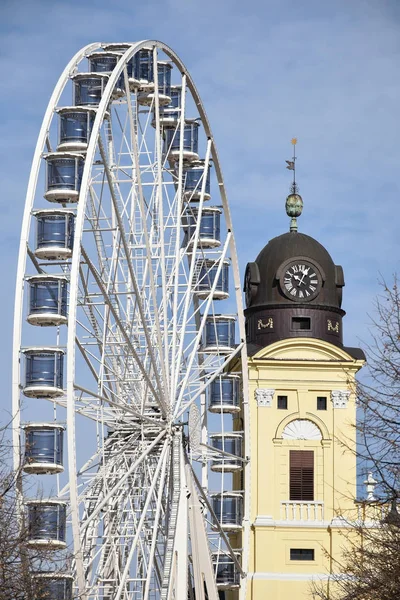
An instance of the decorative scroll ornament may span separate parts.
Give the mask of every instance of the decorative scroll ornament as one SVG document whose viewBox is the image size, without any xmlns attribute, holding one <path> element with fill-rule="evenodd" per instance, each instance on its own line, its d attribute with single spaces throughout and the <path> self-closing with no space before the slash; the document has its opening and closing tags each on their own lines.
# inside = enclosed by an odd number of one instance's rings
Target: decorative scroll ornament
<svg viewBox="0 0 400 600">
<path fill-rule="evenodd" d="M 268 328 L 273 329 L 274 325 L 273 319 L 271 316 L 264 321 L 263 319 L 259 319 L 258 321 L 257 328 L 259 330 Z"/>
<path fill-rule="evenodd" d="M 257 404 L 257 406 L 262 407 L 271 407 L 272 405 L 272 401 L 275 391 L 274 389 L 260 388 L 259 388 L 255 390 L 255 397 Z"/>
<path fill-rule="evenodd" d="M 322 435 L 320 430 L 312 421 L 305 419 L 297 419 L 290 422 L 284 429 L 282 435 L 282 439 L 303 440 L 322 440 Z"/>
<path fill-rule="evenodd" d="M 334 325 L 332 320 L 328 319 L 327 322 L 327 329 L 328 333 L 330 331 L 334 332 L 339 333 L 339 323 L 338 321 L 333 322 L 335 323 Z"/>
<path fill-rule="evenodd" d="M 331 392 L 331 399 L 333 404 L 333 408 L 345 409 L 347 407 L 350 395 L 350 390 L 334 390 L 332 391 Z"/>
</svg>

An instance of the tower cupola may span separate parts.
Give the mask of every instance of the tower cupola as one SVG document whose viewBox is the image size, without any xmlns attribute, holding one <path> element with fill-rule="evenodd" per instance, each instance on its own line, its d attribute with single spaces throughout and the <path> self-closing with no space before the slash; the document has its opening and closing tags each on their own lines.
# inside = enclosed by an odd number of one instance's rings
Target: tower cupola
<svg viewBox="0 0 400 600">
<path fill-rule="evenodd" d="M 298 231 L 297 219 L 302 213 L 303 201 L 299 193 L 295 178 L 295 167 L 296 155 L 294 150 L 292 161 L 287 161 L 287 168 L 293 171 L 294 176 L 290 192 L 286 200 L 286 213 L 291 217 L 290 231 L 272 239 L 261 251 L 255 261 L 248 263 L 246 268 L 244 288 L 246 299 L 246 328 L 250 354 L 278 340 L 294 337 L 311 337 L 328 341 L 338 346 L 343 346 L 342 331 L 342 317 L 346 314 L 341 308 L 344 279 L 342 267 L 335 264 L 327 250 L 315 239 Z M 292 140 L 295 149 L 296 139 Z"/>
</svg>

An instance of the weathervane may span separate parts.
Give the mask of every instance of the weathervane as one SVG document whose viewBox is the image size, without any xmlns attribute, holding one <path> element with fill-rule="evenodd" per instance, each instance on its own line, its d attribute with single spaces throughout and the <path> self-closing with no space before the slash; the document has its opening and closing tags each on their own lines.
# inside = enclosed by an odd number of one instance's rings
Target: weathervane
<svg viewBox="0 0 400 600">
<path fill-rule="evenodd" d="M 303 202 L 301 197 L 298 193 L 298 187 L 296 183 L 295 173 L 296 155 L 296 150 L 297 138 L 292 138 L 291 142 L 293 146 L 293 155 L 292 160 L 286 160 L 287 165 L 286 168 L 293 171 L 293 181 L 290 188 L 290 193 L 286 200 L 286 209 L 287 215 L 291 217 L 290 230 L 292 232 L 297 232 L 298 229 L 297 224 L 297 218 L 301 215 L 303 207 Z"/>
</svg>

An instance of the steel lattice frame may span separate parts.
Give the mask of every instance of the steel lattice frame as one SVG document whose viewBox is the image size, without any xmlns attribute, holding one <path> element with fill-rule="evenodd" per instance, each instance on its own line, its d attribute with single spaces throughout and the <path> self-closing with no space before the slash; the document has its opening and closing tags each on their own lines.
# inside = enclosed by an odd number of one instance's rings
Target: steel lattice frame
<svg viewBox="0 0 400 600">
<path fill-rule="evenodd" d="M 235 243 L 224 182 L 211 129 L 201 99 L 185 66 L 170 48 L 157 40 L 129 44 L 110 75 L 98 108 L 87 148 L 76 216 L 72 259 L 55 265 L 37 260 L 32 250 L 31 233 L 32 211 L 41 200 L 37 188 L 45 150 L 51 150 L 52 125 L 58 103 L 71 78 L 87 55 L 106 46 L 102 43 L 90 44 L 78 52 L 66 67 L 54 89 L 39 134 L 30 175 L 22 226 L 16 288 L 13 359 L 13 430 L 16 467 L 20 465 L 22 452 L 21 419 L 22 398 L 21 349 L 25 346 L 24 303 L 25 279 L 31 272 L 50 273 L 63 271 L 69 278 L 68 329 L 55 327 L 55 346 L 66 346 L 66 395 L 54 402 L 54 412 L 65 410 L 68 447 L 68 477 L 58 485 L 58 497 L 69 500 L 70 547 L 72 551 L 75 583 L 80 598 L 104 599 L 169 598 L 185 599 L 194 584 L 197 598 L 204 598 L 203 576 L 207 585 L 209 598 L 217 598 L 210 552 L 221 547 L 233 556 L 227 535 L 220 529 L 210 535 L 210 505 L 202 489 L 207 487 L 209 462 L 217 454 L 209 448 L 204 397 L 211 383 L 234 362 L 241 365 L 244 457 L 249 458 L 247 368 L 241 287 Z M 147 110 L 137 104 L 135 92 L 113 101 L 113 92 L 122 75 L 129 90 L 126 64 L 139 50 L 152 47 L 156 82 L 158 54 L 163 53 L 180 72 L 182 91 L 181 116 L 177 128 L 184 129 L 186 89 L 205 133 L 205 174 L 212 159 L 225 226 L 220 248 L 211 251 L 200 248 L 198 224 L 191 244 L 185 244 L 182 233 L 183 196 L 183 134 L 177 164 L 178 176 L 174 181 L 163 151 L 158 88 L 156 84 L 152 104 Z M 226 258 L 230 259 L 240 343 L 230 354 L 205 356 L 198 351 L 207 316 L 215 315 L 214 291 Z M 218 262 L 217 274 L 208 296 L 201 299 L 193 291 L 196 280 L 196 257 L 210 258 Z M 248 555 L 249 467 L 244 460 L 244 515 L 241 539 L 242 544 L 240 597 L 244 599 Z M 188 452 L 185 424 L 191 404 L 199 404 L 202 422 L 202 446 Z M 203 466 L 201 486 L 191 465 L 193 460 Z M 205 191 L 204 176 L 197 210 L 202 213 Z M 227 480 L 222 472 L 219 486 L 223 490 Z M 78 427 L 78 419 L 86 424 Z"/>
</svg>

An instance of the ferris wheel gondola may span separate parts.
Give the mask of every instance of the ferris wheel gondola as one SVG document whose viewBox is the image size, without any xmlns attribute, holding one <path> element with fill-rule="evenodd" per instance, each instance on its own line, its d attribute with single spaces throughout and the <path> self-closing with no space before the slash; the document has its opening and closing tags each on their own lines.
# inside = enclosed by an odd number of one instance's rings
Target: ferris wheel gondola
<svg viewBox="0 0 400 600">
<path fill-rule="evenodd" d="M 38 139 L 29 182 L 22 228 L 16 288 L 13 366 L 13 401 L 15 461 L 51 495 L 40 500 L 25 496 L 21 481 L 18 488 L 28 516 L 40 523 L 40 530 L 33 529 L 30 546 L 69 552 L 68 571 L 38 573 L 41 587 L 63 589 L 63 600 L 70 600 L 75 592 L 83 599 L 187 599 L 194 589 L 196 598 L 217 599 L 219 589 L 228 590 L 232 598 L 244 598 L 249 545 L 248 494 L 244 488 L 249 457 L 246 347 L 238 265 L 229 208 L 214 139 L 200 97 L 186 68 L 171 48 L 155 40 L 135 43 L 93 44 L 79 51 L 66 67 L 53 92 Z M 189 410 L 198 406 L 198 433 L 188 428 Z M 67 454 L 62 450 L 66 436 Z"/>
</svg>

